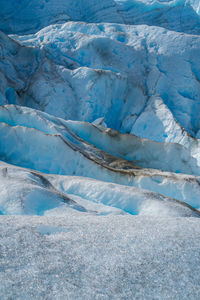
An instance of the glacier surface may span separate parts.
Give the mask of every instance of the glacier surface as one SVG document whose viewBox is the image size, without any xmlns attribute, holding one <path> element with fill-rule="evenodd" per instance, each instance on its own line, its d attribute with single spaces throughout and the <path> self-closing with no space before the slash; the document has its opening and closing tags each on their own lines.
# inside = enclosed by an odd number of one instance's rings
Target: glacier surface
<svg viewBox="0 0 200 300">
<path fill-rule="evenodd" d="M 199 299 L 200 201 L 200 9 L 199 0 L 86 0 L 68 1 L 58 0 L 0 0 L 0 232 L 1 238 L 0 249 L 0 299 L 6 299 L 92 299 Z"/>
<path fill-rule="evenodd" d="M 200 16 L 200 8 L 198 0 L 111 0 L 104 0 L 100 1 L 94 0 L 89 1 L 87 0 L 65 1 L 61 0 L 32 0 L 31 2 L 27 0 L 9 1 L 1 0 L 0 7 L 0 29 L 8 33 L 30 33 L 35 32 L 49 24 L 62 23 L 69 21 L 80 21 L 92 23 L 103 22 L 137 25 L 142 24 L 161 26 L 168 29 L 190 33 L 199 34 Z"/>
<path fill-rule="evenodd" d="M 165 30 L 161 28 L 144 25 L 136 26 L 101 24 L 92 24 L 68 22 L 62 25 L 52 25 L 33 35 L 20 36 L 12 35 L 12 40 L 2 33 L 2 48 L 0 70 L 2 79 L 1 92 L 1 104 L 17 104 L 32 107 L 63 118 L 91 122 L 103 117 L 107 126 L 123 132 L 130 133 L 160 141 L 183 143 L 188 139 L 188 133 L 194 137 L 198 137 L 200 126 L 199 118 L 200 104 L 200 90 L 199 86 L 200 74 L 200 65 L 198 57 L 200 37 Z M 148 126 L 153 119 L 156 129 L 155 134 Z M 148 116 L 149 109 L 154 112 L 152 118 Z"/>
</svg>

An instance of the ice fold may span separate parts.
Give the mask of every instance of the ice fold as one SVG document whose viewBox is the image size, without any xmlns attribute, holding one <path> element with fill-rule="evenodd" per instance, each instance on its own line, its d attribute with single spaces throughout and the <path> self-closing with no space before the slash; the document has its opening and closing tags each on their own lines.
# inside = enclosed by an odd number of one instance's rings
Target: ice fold
<svg viewBox="0 0 200 300">
<path fill-rule="evenodd" d="M 78 177 L 68 176 L 48 175 L 35 171 L 12 166 L 8 164 L 1 162 L 0 167 L 0 209 L 1 215 L 21 215 L 58 216 L 56 215 L 64 216 L 70 213 L 81 213 L 98 216 L 111 214 L 120 215 L 127 213 L 134 215 L 145 215 L 165 217 L 199 217 L 200 213 L 191 206 L 180 201 L 156 193 L 133 187 L 127 187 L 112 183 Z"/>
<path fill-rule="evenodd" d="M 187 203 L 191 205 L 195 208 L 199 208 L 199 177 L 190 175 L 188 173 L 199 175 L 199 166 L 192 163 L 197 160 L 188 155 L 190 152 L 182 146 L 177 144 L 165 144 L 153 142 L 149 140 L 144 140 L 132 135 L 124 135 L 108 128 L 98 127 L 92 124 L 81 122 L 66 121 L 33 109 L 11 105 L 0 106 L 0 134 L 5 142 L 0 144 L 0 156 L 1 160 L 23 167 L 29 168 L 49 174 L 73 175 L 82 176 L 139 188 L 158 193 Z M 187 174 L 167 172 L 168 168 L 168 160 L 174 158 L 174 164 L 170 163 L 171 168 L 175 168 L 179 167 L 179 171 Z M 154 159 L 158 169 L 149 168 L 149 160 L 153 165 Z M 164 161 L 163 156 L 164 151 L 169 156 Z M 147 165 L 143 166 L 139 166 L 141 161 Z M 164 168 L 165 172 L 161 169 Z"/>
<path fill-rule="evenodd" d="M 64 24 L 52 25 L 32 35 L 7 37 L 2 33 L 2 53 L 4 60 L 0 62 L 0 69 L 2 81 L 0 92 L 0 98 L 1 104 L 17 104 L 41 110 L 61 118 L 91 122 L 103 117 L 107 126 L 125 133 L 132 133 L 158 141 L 175 142 L 187 145 L 187 134 L 197 138 L 200 126 L 199 121 L 200 104 L 199 99 L 200 95 L 199 84 L 200 74 L 199 55 L 199 36 L 184 34 L 166 30 L 158 27 L 143 25 L 136 26 L 113 24 L 91 24 L 76 22 L 69 22 Z M 158 128 L 155 132 L 148 130 L 147 124 L 142 124 L 142 119 L 146 119 L 148 110 L 152 108 L 160 121 L 156 123 Z M 163 104 L 162 109 L 152 105 L 152 101 L 158 102 L 158 98 Z M 171 129 L 177 127 L 176 134 Z M 187 85 L 184 83 L 187 78 Z"/>
</svg>

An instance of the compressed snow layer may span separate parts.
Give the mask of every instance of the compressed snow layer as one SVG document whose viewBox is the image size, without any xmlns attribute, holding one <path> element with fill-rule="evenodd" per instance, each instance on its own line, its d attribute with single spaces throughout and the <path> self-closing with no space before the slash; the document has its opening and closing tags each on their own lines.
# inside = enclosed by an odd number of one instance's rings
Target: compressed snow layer
<svg viewBox="0 0 200 300">
<path fill-rule="evenodd" d="M 128 216 L 112 216 L 100 217 L 69 213 L 64 217 L 28 217 L 0 216 L 1 251 L 0 296 L 2 300 L 13 299 L 89 299 L 187 299 L 200 299 L 200 272 L 199 265 L 200 247 L 199 243 L 200 237 L 200 228 L 199 219 L 193 218 L 176 218 L 170 219 Z"/>
</svg>

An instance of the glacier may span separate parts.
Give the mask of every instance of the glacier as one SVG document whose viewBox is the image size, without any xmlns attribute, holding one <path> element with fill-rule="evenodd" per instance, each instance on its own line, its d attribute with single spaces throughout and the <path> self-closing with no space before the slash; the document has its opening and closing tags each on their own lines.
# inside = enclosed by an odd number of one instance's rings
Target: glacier
<svg viewBox="0 0 200 300">
<path fill-rule="evenodd" d="M 0 258 L 0 299 L 92 299 L 200 299 L 199 279 L 200 193 L 200 11 L 199 0 L 75 0 L 16 0 L 0 0 L 0 225 L 1 229 Z"/>
<path fill-rule="evenodd" d="M 34 32 L 50 24 L 63 23 L 69 21 L 80 21 L 92 23 L 104 22 L 124 24 L 143 24 L 161 26 L 165 28 L 183 32 L 199 34 L 200 16 L 199 0 L 154 0 L 103 0 L 100 2 L 96 0 L 87 1 L 85 0 L 67 1 L 59 0 L 34 0 L 30 2 L 27 0 L 10 0 L 9 2 L 5 0 L 1 0 L 0 7 L 0 29 L 8 33 L 26 34 Z"/>
<path fill-rule="evenodd" d="M 35 35 L 21 36 L 12 36 L 12 41 L 2 33 L 5 46 L 2 52 L 2 58 L 6 58 L 6 63 L 1 63 L 0 70 L 3 75 L 1 93 L 1 104 L 18 104 L 45 111 L 65 119 L 69 119 L 93 122 L 97 118 L 104 117 L 107 126 L 123 132 L 136 134 L 142 137 L 147 137 L 160 141 L 179 142 L 183 139 L 187 139 L 187 133 L 183 133 L 182 126 L 192 137 L 199 137 L 199 110 L 200 106 L 199 97 L 200 92 L 199 88 L 200 68 L 198 57 L 199 50 L 199 36 L 185 35 L 160 28 L 143 25 L 137 26 L 111 25 L 107 24 L 101 25 L 69 22 L 62 25 L 54 25 L 42 30 Z M 143 114 L 148 123 L 147 113 L 149 105 L 154 106 L 155 114 L 155 122 L 158 122 L 160 131 L 155 135 L 151 134 L 142 122 Z M 158 98 L 169 119 L 168 127 L 158 111 Z M 174 126 L 176 126 L 178 135 L 173 133 Z M 9 74 L 6 81 L 4 73 Z M 186 77 L 188 85 L 184 84 Z M 22 60 L 25 54 L 26 59 Z"/>
</svg>

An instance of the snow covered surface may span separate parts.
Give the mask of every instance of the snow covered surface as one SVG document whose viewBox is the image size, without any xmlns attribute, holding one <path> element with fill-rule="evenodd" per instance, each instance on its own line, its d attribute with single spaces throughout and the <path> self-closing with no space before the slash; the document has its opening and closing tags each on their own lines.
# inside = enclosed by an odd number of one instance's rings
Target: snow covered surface
<svg viewBox="0 0 200 300">
<path fill-rule="evenodd" d="M 199 283 L 200 277 L 199 259 L 200 253 L 200 235 L 199 220 L 195 218 L 172 218 L 168 219 L 130 216 L 104 216 L 95 217 L 69 213 L 64 217 L 2 216 L 0 220 L 1 250 L 0 294 L 2 299 L 99 299 L 199 299 L 200 291 Z"/>
<path fill-rule="evenodd" d="M 68 176 L 48 175 L 35 171 L 12 166 L 2 162 L 0 166 L 0 201 L 1 215 L 64 215 L 69 211 L 74 210 L 93 215 L 122 214 L 128 213 L 134 215 L 140 215 L 184 217 L 199 217 L 200 213 L 191 206 L 175 199 L 163 196 L 164 195 L 133 187 L 129 187 L 87 178 L 75 176 Z"/>
<path fill-rule="evenodd" d="M 0 236 L 0 299 L 88 299 L 200 299 L 200 255 L 200 59 L 200 0 L 81 0 L 75 1 L 67 0 L 0 0 Z"/>
</svg>

